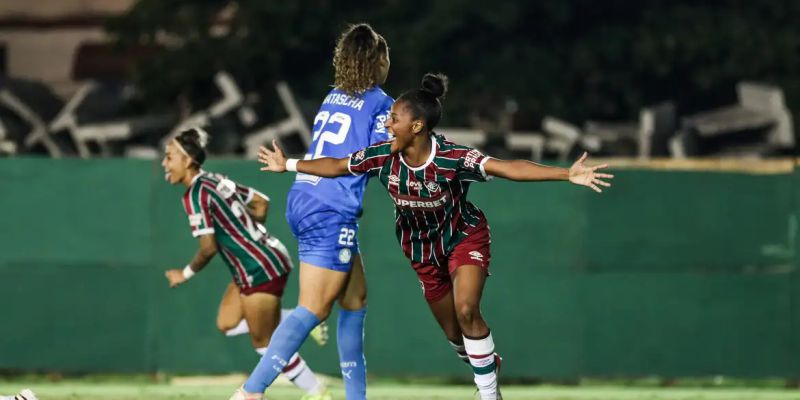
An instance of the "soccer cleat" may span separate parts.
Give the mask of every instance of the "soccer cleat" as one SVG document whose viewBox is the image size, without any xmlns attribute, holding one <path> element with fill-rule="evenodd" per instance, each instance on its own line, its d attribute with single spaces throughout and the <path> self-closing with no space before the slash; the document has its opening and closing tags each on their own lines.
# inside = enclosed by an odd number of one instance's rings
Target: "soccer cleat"
<svg viewBox="0 0 800 400">
<path fill-rule="evenodd" d="M 14 400 L 38 400 L 38 399 L 34 393 L 29 389 L 23 389 L 20 393 L 13 397 Z"/>
<path fill-rule="evenodd" d="M 315 327 L 309 334 L 316 343 L 320 346 L 324 346 L 327 342 L 329 338 L 327 322 L 323 321 Z"/>
<path fill-rule="evenodd" d="M 234 394 L 228 400 L 266 400 L 262 393 L 249 393 L 245 392 L 243 386 L 238 388 Z"/>
<path fill-rule="evenodd" d="M 329 391 L 325 389 L 319 394 L 315 395 L 307 394 L 302 397 L 301 400 L 332 400 L 333 398 Z"/>
</svg>

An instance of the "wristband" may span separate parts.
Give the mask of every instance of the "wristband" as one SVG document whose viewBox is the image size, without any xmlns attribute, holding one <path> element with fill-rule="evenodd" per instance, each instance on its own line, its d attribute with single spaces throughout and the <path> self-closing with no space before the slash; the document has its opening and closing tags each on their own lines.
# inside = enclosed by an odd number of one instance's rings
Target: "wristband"
<svg viewBox="0 0 800 400">
<path fill-rule="evenodd" d="M 299 160 L 297 159 L 287 159 L 286 164 L 286 170 L 289 171 L 293 172 L 297 172 L 297 164 Z"/>
<path fill-rule="evenodd" d="M 183 270 L 183 277 L 187 280 L 191 278 L 191 277 L 195 275 L 195 271 L 192 269 L 190 264 L 187 264 Z"/>
</svg>

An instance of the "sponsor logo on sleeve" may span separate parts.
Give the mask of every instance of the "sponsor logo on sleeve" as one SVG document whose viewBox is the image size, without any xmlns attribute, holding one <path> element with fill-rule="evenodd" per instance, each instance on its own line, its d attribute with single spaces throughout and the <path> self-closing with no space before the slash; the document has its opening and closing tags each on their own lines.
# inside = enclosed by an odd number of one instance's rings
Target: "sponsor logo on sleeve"
<svg viewBox="0 0 800 400">
<path fill-rule="evenodd" d="M 478 160 L 478 159 L 482 157 L 482 155 L 478 150 L 472 149 L 474 150 L 471 150 L 465 155 L 464 160 L 464 164 L 465 168 L 469 169 L 473 169 Z"/>
<path fill-rule="evenodd" d="M 203 220 L 203 215 L 201 214 L 191 214 L 193 215 L 189 215 L 189 220 L 190 226 L 195 227 L 197 227 L 201 225 Z"/>
<path fill-rule="evenodd" d="M 236 193 L 236 184 L 232 181 L 228 179 L 222 179 L 218 184 L 216 188 L 217 191 L 223 198 L 228 199 Z"/>
</svg>

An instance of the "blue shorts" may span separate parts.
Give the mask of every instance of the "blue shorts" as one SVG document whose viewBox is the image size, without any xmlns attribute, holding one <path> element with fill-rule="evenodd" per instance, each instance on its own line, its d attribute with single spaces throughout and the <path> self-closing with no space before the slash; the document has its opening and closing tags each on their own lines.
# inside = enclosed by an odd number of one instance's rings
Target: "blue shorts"
<svg viewBox="0 0 800 400">
<path fill-rule="evenodd" d="M 314 197 L 306 193 L 291 191 L 288 198 L 286 217 L 288 223 L 298 243 L 299 261 L 320 267 L 337 271 L 347 272 L 351 269 L 353 257 L 359 254 L 359 250 L 357 238 L 358 226 L 356 219 L 347 217 L 325 205 L 321 205 Z"/>
</svg>

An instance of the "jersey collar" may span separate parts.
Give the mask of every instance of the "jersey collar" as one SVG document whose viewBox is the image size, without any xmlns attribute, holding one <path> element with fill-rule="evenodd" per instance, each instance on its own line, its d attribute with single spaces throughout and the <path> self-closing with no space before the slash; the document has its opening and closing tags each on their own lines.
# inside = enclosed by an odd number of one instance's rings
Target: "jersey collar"
<svg viewBox="0 0 800 400">
<path fill-rule="evenodd" d="M 434 159 L 437 152 L 438 146 L 438 142 L 435 136 L 430 139 L 432 139 L 431 152 L 428 158 L 425 163 L 420 166 L 416 167 L 412 167 L 406 163 L 402 155 L 402 152 L 398 153 L 400 160 L 409 170 L 414 171 L 418 171 L 424 169 L 432 163 Z"/>
</svg>

